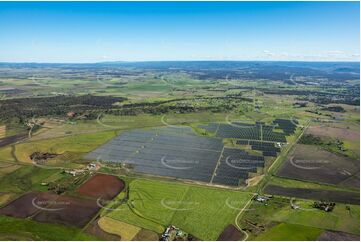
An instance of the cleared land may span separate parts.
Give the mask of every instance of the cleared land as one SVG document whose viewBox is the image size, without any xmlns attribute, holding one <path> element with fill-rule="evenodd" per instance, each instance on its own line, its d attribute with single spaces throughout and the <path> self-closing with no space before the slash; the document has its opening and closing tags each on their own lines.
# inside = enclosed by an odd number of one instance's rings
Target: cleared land
<svg viewBox="0 0 361 242">
<path fill-rule="evenodd" d="M 317 123 L 312 125 L 307 129 L 306 133 L 314 136 L 319 137 L 327 142 L 331 141 L 335 142 L 336 141 L 342 142 L 342 150 L 338 149 L 335 147 L 332 148 L 332 152 L 337 152 L 352 158 L 359 161 L 360 153 L 360 139 L 359 141 L 360 133 L 359 120 L 355 122 L 345 122 L 347 121 L 337 122 L 323 123 L 319 124 Z M 354 116 L 359 117 L 359 112 Z M 330 148 L 326 144 L 326 148 Z"/>
<path fill-rule="evenodd" d="M 133 239 L 133 241 L 155 241 L 159 240 L 159 238 L 158 234 L 152 231 L 145 229 L 141 229 L 136 235 Z"/>
<path fill-rule="evenodd" d="M 25 218 L 29 217 L 39 211 L 38 207 L 45 207 L 55 201 L 58 196 L 53 194 L 47 193 L 34 192 L 30 192 L 30 193 L 25 194 L 10 203 L 6 206 L 0 209 L 0 214 L 19 218 Z"/>
<path fill-rule="evenodd" d="M 92 223 L 88 225 L 85 231 L 89 234 L 97 237 L 101 239 L 101 240 L 112 241 L 117 241 L 121 240 L 121 237 L 117 235 L 109 233 L 103 230 L 98 224 L 99 219 L 97 219 L 92 222 Z"/>
<path fill-rule="evenodd" d="M 324 231 L 317 239 L 317 241 L 358 241 L 360 240 L 360 236 L 359 235 L 355 235 L 343 232 L 329 231 Z"/>
<path fill-rule="evenodd" d="M 243 235 L 234 225 L 228 225 L 220 235 L 217 240 L 218 241 L 238 241 L 242 239 Z"/>
<path fill-rule="evenodd" d="M 54 194 L 41 192 L 32 192 L 23 195 L 10 203 L 4 207 L 0 209 L 0 214 L 20 218 L 26 218 L 30 217 L 39 222 L 46 222 L 74 226 L 79 227 L 83 227 L 97 212 L 101 208 L 97 204 L 95 200 L 90 200 L 66 196 L 58 196 Z"/>
<path fill-rule="evenodd" d="M 47 208 L 42 210 L 34 216 L 34 220 L 40 222 L 53 223 L 73 226 L 78 227 L 83 227 L 93 218 L 100 208 L 97 204 L 95 200 L 91 200 L 78 198 L 67 196 L 60 196 L 55 203 L 50 204 Z"/>
<path fill-rule="evenodd" d="M 272 185 L 268 185 L 265 189 L 265 193 L 270 194 L 283 196 L 288 197 L 295 197 L 307 199 L 321 200 L 337 202 L 352 204 L 360 204 L 359 193 L 354 192 L 340 191 L 328 190 L 314 189 L 294 188 L 290 188 Z"/>
<path fill-rule="evenodd" d="M 136 235 L 140 232 L 141 228 L 133 225 L 129 224 L 107 217 L 101 217 L 103 218 L 99 219 L 98 224 L 100 228 L 109 233 L 117 235 L 124 241 L 128 241 L 133 240 Z"/>
<path fill-rule="evenodd" d="M 337 155 L 313 145 L 297 145 L 293 153 L 289 155 L 287 160 L 279 170 L 277 173 L 278 176 L 295 179 L 325 183 L 337 185 L 342 185 L 342 184 L 350 186 L 359 186 L 359 163 L 349 158 Z"/>
<path fill-rule="evenodd" d="M 79 187 L 76 191 L 77 192 L 84 195 L 96 198 L 101 198 L 106 200 L 110 200 L 114 198 L 117 194 L 123 190 L 124 186 L 124 182 L 117 177 L 109 175 L 103 174 L 96 174 L 93 176 L 87 181 Z"/>
<path fill-rule="evenodd" d="M 329 137 L 336 138 L 344 140 L 349 140 L 358 141 L 360 137 L 360 133 L 359 130 L 355 130 L 355 126 L 351 125 L 352 129 L 348 129 L 344 127 L 332 127 L 338 125 L 336 124 L 332 126 L 329 124 L 325 124 L 323 125 L 313 125 L 308 128 L 307 133 L 323 137 Z"/>
<path fill-rule="evenodd" d="M 22 140 L 26 138 L 28 134 L 19 134 L 11 136 L 4 138 L 0 139 L 0 147 L 3 147 L 16 142 Z"/>
</svg>

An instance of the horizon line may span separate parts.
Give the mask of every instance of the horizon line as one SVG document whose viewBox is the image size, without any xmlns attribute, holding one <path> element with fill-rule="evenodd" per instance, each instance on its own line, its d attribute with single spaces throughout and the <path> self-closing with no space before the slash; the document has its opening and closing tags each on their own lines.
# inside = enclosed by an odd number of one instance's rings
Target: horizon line
<svg viewBox="0 0 361 242">
<path fill-rule="evenodd" d="M 82 62 L 63 62 L 59 61 L 59 62 L 25 61 L 0 61 L 0 64 L 8 63 L 13 64 L 97 64 L 116 63 L 120 63 L 118 64 L 125 63 L 123 64 L 130 63 L 135 63 L 156 62 L 326 62 L 333 63 L 337 62 L 352 63 L 350 62 L 360 63 L 360 60 L 211 60 L 201 59 L 199 60 L 143 60 L 125 61 L 121 60 L 107 61 Z"/>
</svg>

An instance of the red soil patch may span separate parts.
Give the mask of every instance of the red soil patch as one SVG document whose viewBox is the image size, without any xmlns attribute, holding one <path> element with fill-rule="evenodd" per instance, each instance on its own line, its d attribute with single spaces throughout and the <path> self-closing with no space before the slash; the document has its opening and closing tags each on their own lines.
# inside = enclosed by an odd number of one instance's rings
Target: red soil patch
<svg viewBox="0 0 361 242">
<path fill-rule="evenodd" d="M 124 189 L 124 183 L 122 180 L 115 176 L 103 174 L 97 174 L 93 176 L 76 190 L 79 193 L 88 196 L 98 198 L 102 197 L 101 198 L 106 200 L 110 200 L 116 196 L 118 194 Z"/>
<path fill-rule="evenodd" d="M 26 194 L 25 194 L 10 203 L 6 206 L 0 209 L 0 214 L 19 218 L 26 218 L 34 214 L 39 211 L 40 211 L 39 208 L 45 208 L 56 201 L 56 200 L 58 196 L 54 194 L 49 193 L 31 192 Z"/>
<path fill-rule="evenodd" d="M 217 240 L 218 241 L 240 241 L 243 236 L 239 230 L 233 225 L 228 225 L 220 235 Z"/>
<path fill-rule="evenodd" d="M 91 200 L 71 197 L 67 196 L 59 196 L 56 202 L 50 206 L 49 205 L 49 210 L 43 210 L 35 216 L 34 215 L 34 220 L 41 222 L 55 223 L 60 224 L 69 225 L 78 227 L 82 227 L 86 225 L 96 214 L 100 208 L 97 204 L 95 200 Z"/>
</svg>

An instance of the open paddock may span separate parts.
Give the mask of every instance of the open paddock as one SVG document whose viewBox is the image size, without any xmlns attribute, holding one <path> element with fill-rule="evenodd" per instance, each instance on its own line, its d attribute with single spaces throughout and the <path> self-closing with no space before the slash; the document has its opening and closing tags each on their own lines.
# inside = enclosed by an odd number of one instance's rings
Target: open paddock
<svg viewBox="0 0 361 242">
<path fill-rule="evenodd" d="M 332 184 L 334 185 L 359 187 L 359 162 L 346 157 L 337 155 L 313 145 L 302 145 L 298 144 L 293 152 L 288 157 L 287 161 L 282 166 L 277 173 L 278 176 L 287 178 L 318 182 Z"/>
<path fill-rule="evenodd" d="M 317 239 L 317 241 L 359 241 L 361 236 L 338 231 L 332 231 L 326 230 L 328 231 L 324 231 Z"/>
<path fill-rule="evenodd" d="M 44 209 L 34 216 L 34 220 L 40 222 L 61 224 L 71 226 L 80 227 L 84 227 L 96 214 L 100 208 L 97 204 L 95 200 L 91 200 L 78 198 L 67 196 L 60 196 L 56 201 L 56 202 L 52 204 L 45 210 Z"/>
<path fill-rule="evenodd" d="M 23 134 L 19 134 L 11 136 L 10 136 L 0 139 L 0 147 L 4 147 L 10 144 L 15 143 L 24 139 L 29 136 L 27 135 L 29 134 L 27 134 L 21 133 Z"/>
<path fill-rule="evenodd" d="M 21 196 L 8 204 L 4 207 L 0 209 L 0 214 L 19 218 L 26 218 L 31 216 L 37 212 L 39 211 L 39 207 L 42 207 L 55 201 L 58 196 L 54 194 L 46 193 L 35 192 L 31 192 Z"/>
<path fill-rule="evenodd" d="M 353 192 L 340 191 L 326 190 L 315 189 L 293 188 L 289 188 L 278 186 L 272 185 L 268 185 L 265 189 L 265 193 L 273 195 L 276 195 L 288 197 L 294 197 L 306 199 L 320 200 L 336 202 L 344 203 L 349 204 L 360 204 L 360 197 L 359 193 Z"/>
<path fill-rule="evenodd" d="M 87 233 L 107 241 L 120 241 L 121 239 L 121 237 L 117 235 L 104 231 L 98 224 L 99 219 L 95 219 L 85 230 Z"/>
<path fill-rule="evenodd" d="M 360 135 L 359 127 L 355 127 L 357 126 L 351 124 L 349 125 L 345 124 L 341 126 L 342 125 L 321 124 L 323 125 L 312 125 L 307 129 L 306 133 L 309 134 L 322 137 L 328 137 L 335 138 L 343 140 L 348 140 L 359 141 Z M 349 126 L 349 128 L 346 127 Z"/>
<path fill-rule="evenodd" d="M 228 225 L 223 231 L 218 238 L 217 241 L 239 241 L 243 238 L 243 234 L 233 225 Z"/>
<path fill-rule="evenodd" d="M 113 198 L 123 190 L 125 185 L 123 181 L 117 177 L 115 176 L 103 174 L 96 174 L 93 176 L 76 190 L 76 192 L 80 193 L 80 194 L 96 198 L 101 198 L 106 200 L 110 200 Z"/>
<path fill-rule="evenodd" d="M 135 225 L 161 234 L 170 223 L 188 233 L 201 240 L 216 240 L 222 232 L 226 226 L 233 223 L 235 218 L 239 212 L 247 203 L 252 198 L 252 194 L 245 192 L 214 188 L 171 182 L 143 179 L 135 179 L 129 185 L 129 198 L 127 204 L 121 204 L 105 216 L 116 220 Z"/>
</svg>

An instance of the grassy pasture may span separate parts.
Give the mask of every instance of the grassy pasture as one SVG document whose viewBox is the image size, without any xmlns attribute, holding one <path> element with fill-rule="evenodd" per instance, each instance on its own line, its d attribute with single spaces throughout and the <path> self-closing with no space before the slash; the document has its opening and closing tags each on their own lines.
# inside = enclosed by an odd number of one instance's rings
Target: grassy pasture
<svg viewBox="0 0 361 242">
<path fill-rule="evenodd" d="M 227 115 L 230 121 L 239 119 L 239 115 L 235 114 L 220 113 L 200 112 L 197 113 L 177 114 L 168 114 L 164 116 L 163 120 L 167 123 L 173 125 L 179 125 L 186 124 L 184 125 L 195 124 L 203 123 L 216 122 L 226 122 L 227 120 Z"/>
<path fill-rule="evenodd" d="M 2 162 L 9 161 L 14 162 L 16 161 L 12 153 L 12 149 L 14 149 L 10 146 L 5 146 L 7 147 L 0 148 L 0 162 Z"/>
<path fill-rule="evenodd" d="M 308 230 L 311 234 L 314 232 L 316 237 L 317 231 L 321 232 L 323 230 L 341 231 L 353 234 L 359 234 L 360 218 L 360 207 L 357 205 L 348 205 L 337 203 L 334 210 L 331 212 L 326 212 L 312 208 L 313 201 L 299 199 L 292 202 L 294 204 L 300 205 L 301 209 L 292 209 L 290 199 L 276 196 L 267 202 L 267 205 L 257 202 L 253 202 L 247 211 L 241 216 L 240 221 L 241 227 L 252 230 L 250 234 L 250 240 L 274 240 L 271 238 L 282 240 L 294 240 L 290 238 L 297 240 L 307 240 L 307 237 L 303 237 L 295 231 L 297 226 L 301 226 L 299 231 Z M 265 228 L 265 232 L 256 229 L 249 222 L 254 223 Z M 288 234 L 287 230 L 294 231 L 296 238 L 292 237 L 292 233 Z M 347 205 L 351 209 L 347 211 Z M 316 238 L 308 238 L 311 240 Z"/>
<path fill-rule="evenodd" d="M 228 224 L 232 224 L 236 215 L 239 211 L 247 202 L 251 195 L 247 193 L 237 191 L 233 191 L 189 185 L 161 181 L 136 179 L 129 184 L 130 191 L 128 203 L 118 207 L 106 216 L 160 233 L 170 224 L 177 226 L 199 238 L 205 240 L 215 240 L 218 236 Z"/>
<path fill-rule="evenodd" d="M 42 187 L 41 183 L 60 173 L 60 170 L 54 169 L 44 169 L 32 166 L 22 166 L 22 167 L 4 176 L 0 177 L 0 192 L 5 192 L 22 193 L 31 190 L 43 190 L 47 188 L 43 186 Z"/>
<path fill-rule="evenodd" d="M 0 165 L 0 177 L 1 177 L 13 172 L 21 167 L 22 166 L 12 163 L 1 162 Z"/>
<path fill-rule="evenodd" d="M 295 224 L 281 223 L 280 224 L 275 226 L 263 234 L 262 234 L 255 239 L 255 240 L 264 241 L 313 241 L 317 239 L 317 237 L 324 231 L 321 229 L 300 225 Z"/>
<path fill-rule="evenodd" d="M 328 213 L 323 211 L 314 209 L 310 209 L 311 207 L 312 201 L 302 201 L 298 203 L 303 207 L 308 209 L 306 210 L 294 210 L 289 206 L 283 208 L 273 215 L 272 220 L 280 222 L 285 222 L 293 224 L 297 224 L 335 231 L 341 231 L 353 234 L 360 234 L 360 206 L 354 205 L 336 204 L 335 208 L 332 212 Z M 347 210 L 346 206 L 349 206 L 351 210 Z"/>
<path fill-rule="evenodd" d="M 53 224 L 39 223 L 32 220 L 20 219 L 4 216 L 0 216 L 0 240 L 25 240 L 23 241 L 32 240 L 81 240 L 98 240 L 98 238 L 82 233 L 79 229 L 67 226 L 57 225 Z"/>
<path fill-rule="evenodd" d="M 360 155 L 360 139 L 359 141 L 360 133 L 359 122 L 356 124 L 349 122 L 345 122 L 341 123 L 315 123 L 311 126 L 310 126 L 306 132 L 307 134 L 311 134 L 318 137 L 329 140 L 333 140 L 337 139 L 343 142 L 343 146 L 346 150 L 341 152 L 340 150 L 336 149 L 332 152 L 344 154 L 355 159 L 359 159 Z"/>
<path fill-rule="evenodd" d="M 55 165 L 59 163 L 63 164 L 68 162 L 72 160 L 75 161 L 82 158 L 81 157 L 83 154 L 89 152 L 117 135 L 117 132 L 113 131 L 106 131 L 102 132 L 74 135 L 52 139 L 35 141 L 27 142 L 16 145 L 16 149 L 15 154 L 18 160 L 22 162 L 28 163 L 32 163 L 32 162 L 29 156 L 36 151 L 41 152 L 48 152 L 52 153 L 63 154 L 53 159 Z"/>
</svg>

